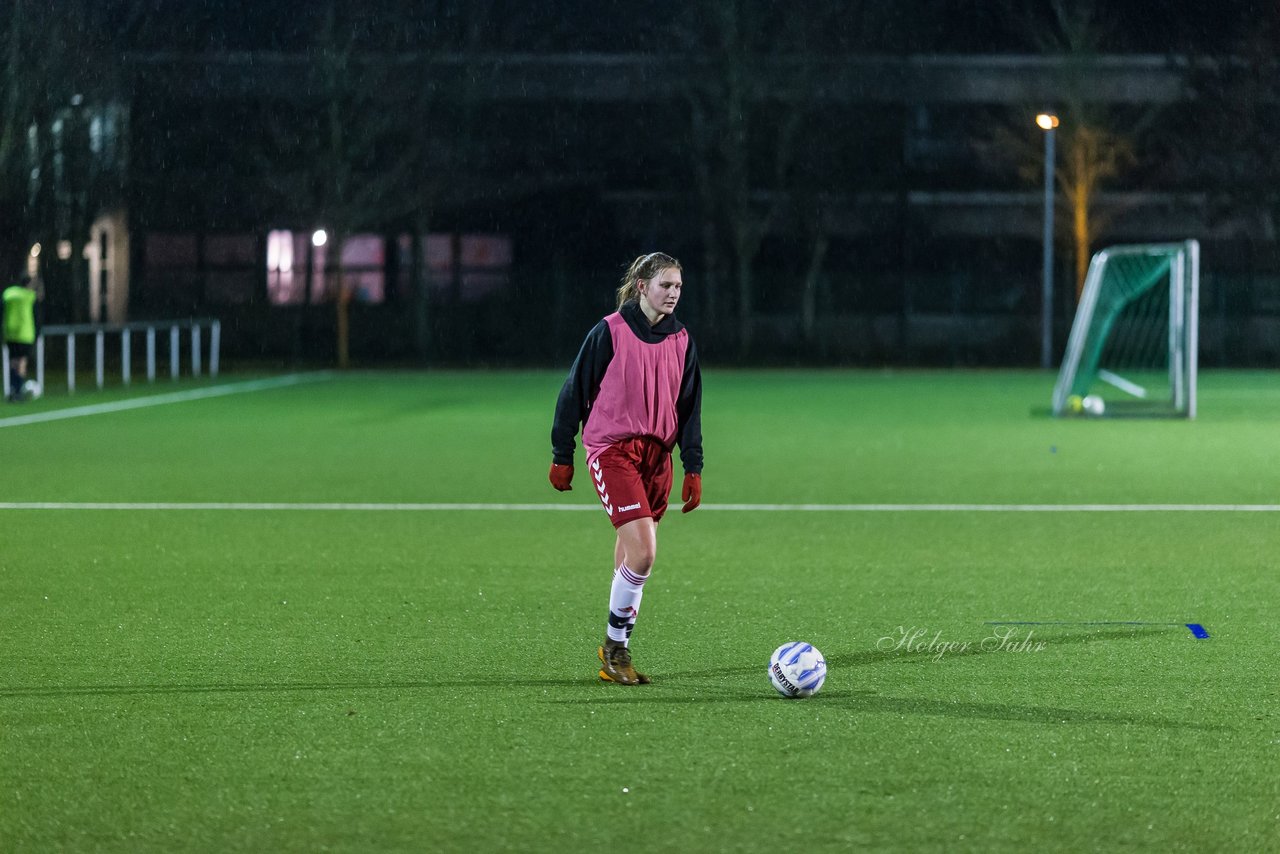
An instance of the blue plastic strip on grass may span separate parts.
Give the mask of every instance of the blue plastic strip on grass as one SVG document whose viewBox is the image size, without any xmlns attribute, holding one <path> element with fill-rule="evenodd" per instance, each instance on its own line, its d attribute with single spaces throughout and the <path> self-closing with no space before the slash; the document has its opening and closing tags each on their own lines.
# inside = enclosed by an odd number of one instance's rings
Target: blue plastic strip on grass
<svg viewBox="0 0 1280 854">
<path fill-rule="evenodd" d="M 1210 635 L 1201 623 L 1192 623 L 1158 622 L 1140 621 L 987 621 L 985 625 L 1020 626 L 1185 626 L 1196 639 L 1208 639 Z"/>
</svg>

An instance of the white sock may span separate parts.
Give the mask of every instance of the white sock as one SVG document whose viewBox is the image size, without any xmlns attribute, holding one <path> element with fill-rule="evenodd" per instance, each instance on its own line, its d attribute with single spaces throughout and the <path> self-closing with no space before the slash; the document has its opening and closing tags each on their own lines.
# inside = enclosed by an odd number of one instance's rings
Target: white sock
<svg viewBox="0 0 1280 854">
<path fill-rule="evenodd" d="M 640 607 L 641 602 L 643 595 L 643 588 L 637 591 L 635 600 L 633 604 L 633 613 L 625 629 L 626 639 L 625 644 L 629 646 L 629 642 L 633 632 Z"/>
<path fill-rule="evenodd" d="M 616 642 L 625 643 L 629 637 L 637 616 L 647 576 L 639 576 L 623 563 L 615 571 L 611 587 L 607 633 L 608 638 Z"/>
</svg>

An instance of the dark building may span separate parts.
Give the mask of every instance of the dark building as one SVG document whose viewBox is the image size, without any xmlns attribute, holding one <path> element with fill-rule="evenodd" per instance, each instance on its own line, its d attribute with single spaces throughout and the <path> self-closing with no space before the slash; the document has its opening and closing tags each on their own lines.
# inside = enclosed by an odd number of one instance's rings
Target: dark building
<svg viewBox="0 0 1280 854">
<path fill-rule="evenodd" d="M 93 318 L 213 316 L 223 319 L 223 348 L 233 357 L 331 361 L 341 345 L 359 362 L 494 364 L 563 361 L 592 322 L 612 307 L 612 284 L 630 257 L 659 247 L 685 260 L 688 287 L 682 313 L 701 333 L 710 361 L 1032 365 L 1038 362 L 1040 335 L 1043 136 L 1032 117 L 1046 108 L 1091 123 L 1119 155 L 1090 190 L 1088 246 L 1197 238 L 1203 243 L 1202 358 L 1206 364 L 1252 364 L 1276 357 L 1280 289 L 1265 212 L 1217 197 L 1193 162 L 1205 115 L 1203 80 L 1217 78 L 1189 59 L 1153 54 L 1076 56 L 875 54 L 777 48 L 734 61 L 731 52 L 601 51 L 589 38 L 572 54 L 548 44 L 522 52 L 386 44 L 380 51 L 298 38 L 276 49 L 129 51 L 114 114 L 124 133 L 122 192 L 90 231 L 88 297 Z M 1064 181 L 1057 198 L 1055 341 L 1066 341 L 1077 281 L 1070 188 Z M 1072 168 L 1059 145 L 1059 176 Z"/>
</svg>

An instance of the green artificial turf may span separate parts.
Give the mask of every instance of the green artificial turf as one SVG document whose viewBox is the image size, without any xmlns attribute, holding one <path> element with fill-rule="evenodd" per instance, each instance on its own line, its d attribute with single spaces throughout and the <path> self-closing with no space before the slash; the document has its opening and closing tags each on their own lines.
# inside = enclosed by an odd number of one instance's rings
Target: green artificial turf
<svg viewBox="0 0 1280 854">
<path fill-rule="evenodd" d="M 6 509 L 0 510 L 0 851 L 771 851 L 1276 850 L 1280 845 L 1280 725 L 1275 674 L 1280 514 L 1266 511 L 1182 510 L 1110 511 L 725 509 L 724 505 L 881 504 L 1277 504 L 1279 387 L 1270 373 L 1205 374 L 1198 421 L 1051 419 L 1046 413 L 1053 377 L 1043 373 L 705 372 L 706 507 L 666 518 L 633 649 L 655 684 L 632 689 L 598 682 L 593 664 L 607 605 L 613 534 L 584 476 L 563 496 L 546 484 L 551 416 L 560 372 L 354 374 L 212 399 L 0 428 Z M 84 509 L 81 502 L 494 503 L 578 507 L 582 510 Z M 764 669 L 773 647 L 802 638 L 826 653 L 829 677 L 818 697 L 792 702 L 774 695 Z M 169 389 L 46 398 L 0 415 L 47 412 Z M 1198 641 L 1184 624 L 1203 624 L 1211 637 Z M 30 501 L 72 506 L 12 509 Z"/>
</svg>

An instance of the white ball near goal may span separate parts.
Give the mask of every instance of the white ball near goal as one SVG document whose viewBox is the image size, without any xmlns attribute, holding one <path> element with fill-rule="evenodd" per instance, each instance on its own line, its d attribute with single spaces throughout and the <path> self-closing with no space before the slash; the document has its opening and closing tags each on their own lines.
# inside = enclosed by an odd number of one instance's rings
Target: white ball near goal
<svg viewBox="0 0 1280 854">
<path fill-rule="evenodd" d="M 1098 416 L 1104 414 L 1105 410 L 1105 404 L 1102 398 L 1096 395 L 1086 395 L 1082 401 L 1082 408 L 1087 414 Z"/>
<path fill-rule="evenodd" d="M 22 391 L 32 399 L 38 399 L 42 394 L 42 388 L 40 384 L 34 380 L 27 380 L 23 385 Z"/>
<path fill-rule="evenodd" d="M 825 680 L 826 664 L 822 654 L 809 643 L 796 641 L 784 644 L 774 651 L 769 661 L 769 676 L 772 686 L 783 696 L 789 698 L 805 698 L 817 693 Z"/>
</svg>

